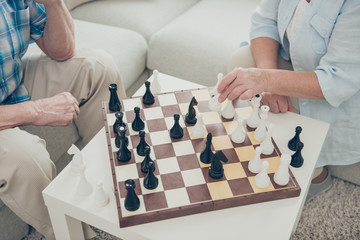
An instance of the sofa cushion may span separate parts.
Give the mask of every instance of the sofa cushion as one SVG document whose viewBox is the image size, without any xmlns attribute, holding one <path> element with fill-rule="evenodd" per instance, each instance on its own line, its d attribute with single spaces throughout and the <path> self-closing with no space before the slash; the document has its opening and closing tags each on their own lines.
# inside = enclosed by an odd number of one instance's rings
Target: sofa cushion
<svg viewBox="0 0 360 240">
<path fill-rule="evenodd" d="M 110 25 L 133 30 L 143 35 L 148 40 L 152 35 L 192 6 L 200 0 L 153 0 L 149 1 L 139 0 L 103 0 L 101 1 L 93 1 L 79 6 L 71 11 L 71 13 L 74 18 L 103 24 Z"/>
<path fill-rule="evenodd" d="M 250 28 L 250 17 L 260 0 L 249 1 L 247 0 L 203 0 L 198 3 L 179 17 L 152 36 L 149 43 L 147 67 L 153 69 L 207 86 L 215 84 L 217 80 L 217 75 L 219 72 L 226 73 L 227 69 L 227 64 L 232 54 L 239 46 L 242 41 L 247 40 Z"/>
<path fill-rule="evenodd" d="M 68 9 L 70 10 L 82 4 L 93 0 L 64 0 L 65 3 Z"/>
</svg>

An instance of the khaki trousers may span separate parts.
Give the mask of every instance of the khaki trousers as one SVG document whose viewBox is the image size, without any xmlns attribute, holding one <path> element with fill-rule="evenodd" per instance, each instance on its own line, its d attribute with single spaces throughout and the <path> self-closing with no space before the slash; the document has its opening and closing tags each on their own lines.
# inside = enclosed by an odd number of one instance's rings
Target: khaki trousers
<svg viewBox="0 0 360 240">
<path fill-rule="evenodd" d="M 24 83 L 30 95 L 33 100 L 43 98 L 50 97 L 62 92 L 67 91 L 73 94 L 80 104 L 80 113 L 75 123 L 85 145 L 102 128 L 103 122 L 101 111 L 101 104 L 103 100 L 109 100 L 108 84 L 113 83 L 118 83 L 118 93 L 120 98 L 125 97 L 125 92 L 117 69 L 111 56 L 102 50 L 95 50 L 87 49 L 77 51 L 74 57 L 64 62 L 57 62 L 44 55 L 31 55 L 26 62 Z M 16 127 L 0 131 L 0 199 L 15 213 L 22 219 L 40 232 L 48 239 L 55 239 L 47 209 L 42 196 L 42 191 L 56 175 L 56 169 L 46 149 L 45 141 Z M 84 224 L 85 237 L 92 237 L 90 228 Z"/>
<path fill-rule="evenodd" d="M 233 55 L 229 63 L 228 68 L 228 72 L 232 71 L 233 69 L 238 67 L 247 68 L 252 68 L 256 67 L 255 61 L 252 54 L 251 50 L 250 45 L 240 47 Z M 290 62 L 285 60 L 280 56 L 278 58 L 278 69 L 290 70 L 294 70 Z M 299 109 L 298 100 L 297 98 L 290 97 L 290 102 L 293 108 L 295 113 L 299 113 Z"/>
</svg>

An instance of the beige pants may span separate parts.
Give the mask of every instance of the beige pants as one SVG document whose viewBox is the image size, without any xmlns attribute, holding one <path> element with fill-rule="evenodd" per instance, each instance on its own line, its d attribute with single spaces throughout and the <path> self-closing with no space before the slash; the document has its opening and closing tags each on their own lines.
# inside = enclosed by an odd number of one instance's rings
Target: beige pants
<svg viewBox="0 0 360 240">
<path fill-rule="evenodd" d="M 237 67 L 250 68 L 256 67 L 256 66 L 251 50 L 250 45 L 246 46 L 244 46 L 240 48 L 235 52 L 230 61 L 228 67 L 228 72 L 232 71 L 233 69 Z M 285 60 L 281 57 L 279 55 L 278 60 L 278 69 L 293 70 L 293 68 L 290 62 Z M 294 110 L 294 112 L 299 113 L 299 109 L 298 100 L 297 98 L 290 97 L 290 101 L 292 106 Z"/>
<path fill-rule="evenodd" d="M 101 102 L 109 99 L 108 84 L 113 83 L 118 83 L 118 93 L 120 98 L 125 97 L 125 92 L 118 72 L 111 56 L 104 51 L 87 49 L 77 51 L 74 57 L 64 62 L 53 61 L 44 55 L 34 55 L 27 59 L 24 83 L 33 100 L 52 96 L 65 91 L 71 92 L 80 104 L 80 113 L 75 123 L 85 144 L 103 127 L 103 120 L 101 112 Z M 45 147 L 45 141 L 18 128 L 11 128 L 0 131 L 0 199 L 15 213 L 26 222 L 34 227 L 48 239 L 55 239 L 47 209 L 42 196 L 42 191 L 56 175 L 56 169 Z M 86 224 L 84 236 L 89 237 L 89 228 Z"/>
</svg>

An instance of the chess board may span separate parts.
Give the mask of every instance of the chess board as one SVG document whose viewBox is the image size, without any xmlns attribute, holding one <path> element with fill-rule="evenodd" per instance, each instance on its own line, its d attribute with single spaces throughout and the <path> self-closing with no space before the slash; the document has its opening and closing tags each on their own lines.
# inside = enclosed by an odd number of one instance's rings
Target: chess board
<svg viewBox="0 0 360 240">
<path fill-rule="evenodd" d="M 261 155 L 261 159 L 269 162 L 268 172 L 271 180 L 270 186 L 265 189 L 258 188 L 254 183 L 255 175 L 248 170 L 248 162 L 255 156 L 255 148 L 261 144 L 253 138 L 255 129 L 247 128 L 247 132 L 245 142 L 238 144 L 231 141 L 230 137 L 237 125 L 237 121 L 223 119 L 219 113 L 210 111 L 208 107 L 208 102 L 211 98 L 209 89 L 197 89 L 195 90 L 174 92 L 155 95 L 155 102 L 152 106 L 143 105 L 141 97 L 128 98 L 121 100 L 124 121 L 128 126 L 127 134 L 129 141 L 128 147 L 132 154 L 131 161 L 124 163 L 117 161 L 116 153 L 118 149 L 115 145 L 115 135 L 113 131 L 113 125 L 116 119 L 114 112 L 109 111 L 107 102 L 103 102 L 103 112 L 112 174 L 119 218 L 120 227 L 124 227 L 209 211 L 262 202 L 299 196 L 301 190 L 299 185 L 290 170 L 290 180 L 287 186 L 278 186 L 273 179 L 274 174 L 280 164 L 280 152 L 274 141 L 275 151 L 270 155 Z M 141 170 L 141 163 L 144 158 L 136 154 L 136 147 L 140 140 L 138 133 L 132 130 L 131 124 L 135 116 L 133 109 L 137 106 L 141 108 L 140 116 L 145 123 L 146 141 L 151 147 L 151 157 L 156 166 L 155 173 L 159 180 L 159 186 L 153 190 L 148 190 L 143 187 L 143 180 L 145 175 Z M 207 132 L 212 132 L 212 148 L 214 152 L 221 150 L 228 157 L 228 162 L 224 164 L 224 176 L 220 179 L 212 179 L 208 174 L 210 164 L 204 164 L 199 160 L 200 154 L 205 146 Z M 206 130 L 203 138 L 194 138 L 191 134 L 192 127 L 184 121 L 191 100 L 194 95 L 199 104 L 194 108 L 203 114 L 203 119 Z M 124 182 L 128 179 L 133 179 L 136 184 L 135 190 L 140 200 L 140 208 L 133 212 L 126 210 L 124 206 L 126 191 Z M 169 132 L 174 123 L 173 115 L 176 113 L 180 114 L 180 124 L 184 130 L 184 136 L 180 139 L 172 139 Z M 237 100 L 233 102 L 237 115 L 245 119 L 251 114 L 251 107 L 241 107 L 241 102 Z"/>
</svg>

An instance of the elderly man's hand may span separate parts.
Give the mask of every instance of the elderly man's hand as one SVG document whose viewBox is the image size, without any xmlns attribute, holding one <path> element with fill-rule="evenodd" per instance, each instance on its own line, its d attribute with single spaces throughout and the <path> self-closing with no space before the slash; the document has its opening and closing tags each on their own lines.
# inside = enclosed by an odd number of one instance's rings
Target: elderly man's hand
<svg viewBox="0 0 360 240">
<path fill-rule="evenodd" d="M 33 107 L 32 112 L 34 115 L 34 121 L 30 124 L 41 126 L 66 126 L 76 119 L 79 113 L 79 104 L 77 100 L 68 92 L 64 92 L 49 98 L 40 99 L 33 102 Z"/>
<path fill-rule="evenodd" d="M 275 113 L 279 113 L 280 112 L 284 113 L 288 111 L 293 112 L 293 110 L 289 97 L 270 93 L 264 93 L 262 94 L 261 105 L 267 105 L 270 107 L 270 111 Z"/>
</svg>

